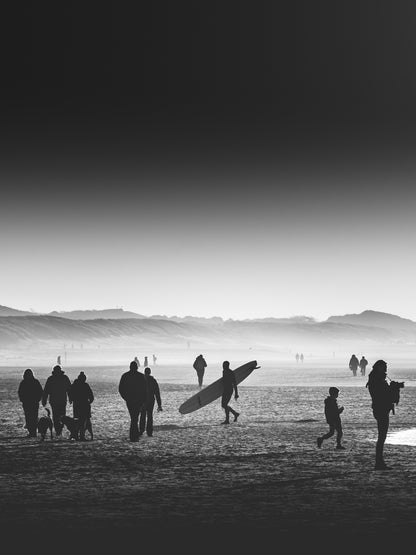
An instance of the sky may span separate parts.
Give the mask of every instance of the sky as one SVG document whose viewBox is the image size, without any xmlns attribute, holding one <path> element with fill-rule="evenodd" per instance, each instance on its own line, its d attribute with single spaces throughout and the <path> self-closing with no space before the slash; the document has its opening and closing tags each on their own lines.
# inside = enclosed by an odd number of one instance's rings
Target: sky
<svg viewBox="0 0 416 555">
<path fill-rule="evenodd" d="M 413 300 L 416 266 L 413 254 L 415 242 L 415 182 L 416 78 L 414 71 L 416 9 L 411 2 L 353 1 L 341 6 L 333 2 L 160 2 L 130 10 L 103 2 L 98 9 L 84 5 L 19 8 L 7 18 L 9 30 L 2 36 L 4 57 L 0 136 L 1 148 L 0 183 L 1 305 L 41 312 L 119 307 L 145 314 L 216 316 L 233 319 L 303 315 L 319 318 L 374 309 L 416 320 L 416 305 Z"/>
</svg>

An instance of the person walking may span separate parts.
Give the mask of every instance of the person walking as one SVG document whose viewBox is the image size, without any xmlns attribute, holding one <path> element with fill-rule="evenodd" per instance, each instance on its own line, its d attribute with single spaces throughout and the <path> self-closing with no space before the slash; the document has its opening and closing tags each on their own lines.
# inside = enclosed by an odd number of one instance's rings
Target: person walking
<svg viewBox="0 0 416 555">
<path fill-rule="evenodd" d="M 137 359 L 137 355 L 134 359 L 134 360 L 137 364 L 138 367 L 140 367 L 140 362 L 138 358 Z"/>
<path fill-rule="evenodd" d="M 60 417 L 66 415 L 66 411 L 67 401 L 72 405 L 72 400 L 70 395 L 71 385 L 70 380 L 59 365 L 53 366 L 52 375 L 47 378 L 42 397 L 42 405 L 46 406 L 48 399 L 51 406 L 52 412 L 52 418 L 55 431 L 57 436 L 61 436 L 63 427 Z"/>
<path fill-rule="evenodd" d="M 390 411 L 394 409 L 391 386 L 387 381 L 387 363 L 383 360 L 377 360 L 373 366 L 369 374 L 366 386 L 368 388 L 372 401 L 372 409 L 373 415 L 377 422 L 378 434 L 376 446 L 375 469 L 380 470 L 389 469 L 384 460 L 384 445 L 387 435 L 389 427 L 389 417 Z"/>
<path fill-rule="evenodd" d="M 203 383 L 203 379 L 205 371 L 207 364 L 202 354 L 201 354 L 196 357 L 196 358 L 193 364 L 193 368 L 196 370 L 198 379 L 198 384 L 200 388 L 202 387 Z"/>
<path fill-rule="evenodd" d="M 361 357 L 359 364 L 362 376 L 365 376 L 366 370 L 366 366 L 368 365 L 368 361 L 366 360 L 364 356 Z"/>
<path fill-rule="evenodd" d="M 299 361 L 299 353 L 296 353 L 295 357 L 297 364 Z"/>
<path fill-rule="evenodd" d="M 234 421 L 236 421 L 240 414 L 240 413 L 232 409 L 228 404 L 234 392 L 234 397 L 236 401 L 239 398 L 236 380 L 234 372 L 230 369 L 230 365 L 229 361 L 223 361 L 223 392 L 222 396 L 221 405 L 225 412 L 225 419 L 222 424 L 230 424 L 229 417 L 231 412 L 234 416 Z"/>
<path fill-rule="evenodd" d="M 325 435 L 317 437 L 317 444 L 318 448 L 321 448 L 322 444 L 325 439 L 328 439 L 334 435 L 335 431 L 337 432 L 336 441 L 336 449 L 343 450 L 346 448 L 341 444 L 341 441 L 343 434 L 341 419 L 340 415 L 344 410 L 343 406 L 339 407 L 337 400 L 339 392 L 339 389 L 335 387 L 329 387 L 329 395 L 324 402 L 324 411 L 327 422 L 329 426 L 329 430 Z"/>
<path fill-rule="evenodd" d="M 79 419 L 79 438 L 81 442 L 86 440 L 85 436 L 87 420 L 91 418 L 91 404 L 94 400 L 94 396 L 90 386 L 87 382 L 85 373 L 81 371 L 77 379 L 75 379 L 71 387 L 71 391 L 70 392 L 73 404 L 73 417 Z"/>
<path fill-rule="evenodd" d="M 151 369 L 147 366 L 144 371 L 146 386 L 146 401 L 140 413 L 139 428 L 139 433 L 141 437 L 146 429 L 147 434 L 150 438 L 153 434 L 153 413 L 155 402 L 157 402 L 157 410 L 162 412 L 162 404 L 159 385 L 155 378 L 151 374 Z"/>
<path fill-rule="evenodd" d="M 144 359 L 144 367 L 147 367 L 148 365 L 148 356 L 145 356 Z"/>
<path fill-rule="evenodd" d="M 138 421 L 140 413 L 146 401 L 146 383 L 144 374 L 138 371 L 137 362 L 133 361 L 130 364 L 130 369 L 121 376 L 119 384 L 119 393 L 126 403 L 127 408 L 130 416 L 130 426 L 129 437 L 130 441 L 135 442 L 139 440 L 139 432 Z"/>
<path fill-rule="evenodd" d="M 42 398 L 43 389 L 39 381 L 35 378 L 32 369 L 26 369 L 23 375 L 23 378 L 18 387 L 18 395 L 19 399 L 22 404 L 25 418 L 26 429 L 28 430 L 28 437 L 37 437 L 37 428 L 39 408 L 39 404 Z"/>
<path fill-rule="evenodd" d="M 349 367 L 352 372 L 353 372 L 353 376 L 355 376 L 357 375 L 357 371 L 359 364 L 358 358 L 353 354 L 349 362 Z"/>
</svg>

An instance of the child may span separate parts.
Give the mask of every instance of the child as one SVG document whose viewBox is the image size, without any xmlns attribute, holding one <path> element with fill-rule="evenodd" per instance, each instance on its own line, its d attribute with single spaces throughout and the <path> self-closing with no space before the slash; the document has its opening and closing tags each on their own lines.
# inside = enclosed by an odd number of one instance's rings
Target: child
<svg viewBox="0 0 416 555">
<path fill-rule="evenodd" d="M 342 450 L 346 448 L 340 444 L 343 433 L 340 415 L 344 410 L 343 406 L 339 407 L 337 401 L 339 389 L 335 387 L 329 387 L 329 396 L 324 400 L 325 410 L 325 414 L 327 422 L 329 425 L 329 429 L 328 433 L 317 438 L 317 444 L 318 448 L 321 448 L 323 441 L 333 436 L 335 432 L 337 432 L 336 445 L 336 449 Z"/>
</svg>

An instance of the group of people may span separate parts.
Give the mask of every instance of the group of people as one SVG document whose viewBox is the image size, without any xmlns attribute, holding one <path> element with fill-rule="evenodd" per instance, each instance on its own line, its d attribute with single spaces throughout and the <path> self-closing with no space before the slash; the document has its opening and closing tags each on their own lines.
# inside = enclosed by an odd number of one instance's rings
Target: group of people
<svg viewBox="0 0 416 555">
<path fill-rule="evenodd" d="M 149 363 L 148 360 L 148 356 L 145 356 L 144 359 L 144 367 L 148 367 Z M 157 361 L 157 358 L 155 354 L 152 355 L 153 362 L 153 366 L 155 366 Z M 141 366 L 138 358 L 137 355 L 134 359 L 138 366 L 139 367 Z"/>
<path fill-rule="evenodd" d="M 91 404 L 94 400 L 94 395 L 86 379 L 85 373 L 81 371 L 72 384 L 60 366 L 55 365 L 43 388 L 30 369 L 26 369 L 18 388 L 18 395 L 23 407 L 29 437 L 36 437 L 40 401 L 45 408 L 48 401 L 51 407 L 53 424 L 57 436 L 61 436 L 63 427 L 61 417 L 65 416 L 68 402 L 73 405 L 73 416 L 80 421 L 80 439 L 85 440 L 86 421 L 91 417 Z M 137 362 L 133 359 L 127 372 L 123 373 L 120 379 L 118 389 L 120 395 L 125 401 L 130 417 L 129 440 L 136 443 L 146 430 L 148 436 L 153 436 L 153 411 L 156 402 L 158 411 L 162 411 L 162 401 L 158 382 L 151 374 L 151 369 L 147 366 L 143 373 L 139 372 Z M 387 363 L 383 360 L 377 360 L 373 366 L 366 385 L 371 397 L 373 415 L 377 423 L 378 434 L 376 446 L 375 469 L 380 470 L 389 469 L 384 460 L 384 446 L 389 426 L 390 411 L 394 413 L 394 406 L 399 400 L 399 389 L 404 387 L 404 383 L 387 380 Z M 338 405 L 339 388 L 331 386 L 328 395 L 324 401 L 324 413 L 330 430 L 317 438 L 317 445 L 320 449 L 325 439 L 330 439 L 336 432 L 336 449 L 343 450 L 342 440 L 343 434 L 341 417 L 344 407 Z M 221 405 L 225 413 L 224 424 L 230 424 L 230 414 L 237 420 L 240 414 L 229 405 L 234 392 L 235 401 L 239 398 L 235 375 L 228 361 L 223 361 L 223 389 Z M 199 354 L 193 366 L 198 372 L 199 387 L 202 387 L 203 373 L 207 365 L 203 356 Z"/>
<path fill-rule="evenodd" d="M 367 387 L 371 397 L 373 415 L 377 423 L 378 435 L 376 444 L 375 465 L 375 470 L 385 470 L 389 468 L 384 461 L 384 446 L 389 427 L 390 412 L 394 413 L 394 406 L 398 403 L 400 395 L 399 391 L 405 384 L 391 380 L 387 382 L 387 363 L 383 360 L 377 360 L 373 366 L 368 378 Z M 345 449 L 341 441 L 343 434 L 341 419 L 341 414 L 344 410 L 344 406 L 339 406 L 337 401 L 339 389 L 335 387 L 329 387 L 329 395 L 324 401 L 324 411 L 327 422 L 329 426 L 329 431 L 325 434 L 317 438 L 317 447 L 321 448 L 323 441 L 330 438 L 336 433 L 336 449 Z"/>
<path fill-rule="evenodd" d="M 360 368 L 361 375 L 365 377 L 366 369 L 368 362 L 364 356 L 363 355 L 359 361 L 355 354 L 353 354 L 350 359 L 349 364 L 349 369 L 353 372 L 353 376 L 357 375 L 358 368 Z"/>
<path fill-rule="evenodd" d="M 31 369 L 26 369 L 18 388 L 18 395 L 23 407 L 25 418 L 25 422 L 29 437 L 36 437 L 40 402 L 44 408 L 49 400 L 52 411 L 52 420 L 56 435 L 61 436 L 63 428 L 62 416 L 65 416 L 68 403 L 73 405 L 73 417 L 79 420 L 80 440 L 85 440 L 85 433 L 87 421 L 91 416 L 91 404 L 94 400 L 94 395 L 86 379 L 85 373 L 81 371 L 76 379 L 72 383 L 60 366 L 55 365 L 43 388 Z"/>
<path fill-rule="evenodd" d="M 295 357 L 297 364 L 299 361 L 303 362 L 304 361 L 304 357 L 303 353 L 296 353 Z"/>
</svg>

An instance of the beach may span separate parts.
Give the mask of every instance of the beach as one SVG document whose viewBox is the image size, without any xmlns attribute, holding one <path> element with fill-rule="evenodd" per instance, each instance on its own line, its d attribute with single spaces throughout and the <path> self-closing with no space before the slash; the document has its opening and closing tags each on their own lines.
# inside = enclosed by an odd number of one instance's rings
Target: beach
<svg viewBox="0 0 416 555">
<path fill-rule="evenodd" d="M 3 367 L 0 373 L 1 424 L 0 439 L 1 490 L 0 497 L 2 531 L 31 530 L 37 533 L 71 535 L 75 532 L 97 538 L 128 536 L 151 531 L 168 531 L 172 538 L 176 533 L 184 538 L 205 535 L 209 543 L 222 531 L 232 541 L 246 545 L 271 537 L 316 537 L 345 534 L 349 537 L 363 535 L 401 537 L 416 525 L 416 464 L 414 446 L 387 442 L 384 456 L 392 471 L 374 471 L 374 460 L 377 431 L 364 376 L 353 377 L 344 368 L 309 364 L 301 368 L 288 363 L 284 369 L 265 364 L 239 385 L 240 398 L 231 404 L 242 414 L 236 423 L 221 425 L 224 417 L 219 400 L 189 415 L 178 413 L 179 404 L 198 391 L 193 370 L 155 365 L 151 374 L 159 380 L 164 411 L 154 413 L 154 437 L 143 436 L 137 444 L 128 442 L 129 419 L 126 407 L 117 390 L 119 377 L 125 368 L 83 367 L 96 398 L 92 406 L 93 441 L 72 442 L 66 429 L 61 438 L 27 438 L 22 407 L 17 398 L 17 389 L 23 368 Z M 396 413 L 391 416 L 390 436 L 394 442 L 395 433 L 410 430 L 416 426 L 416 372 L 406 364 L 388 374 L 406 381 Z M 338 402 L 346 408 L 342 416 L 345 451 L 335 451 L 335 437 L 325 441 L 321 449 L 317 449 L 316 438 L 328 430 L 323 411 L 323 402 L 332 384 L 340 389 Z M 44 384 L 50 369 L 34 368 L 35 376 Z M 79 369 L 66 369 L 72 381 Z M 163 533 L 159 541 L 167 541 Z"/>
</svg>

